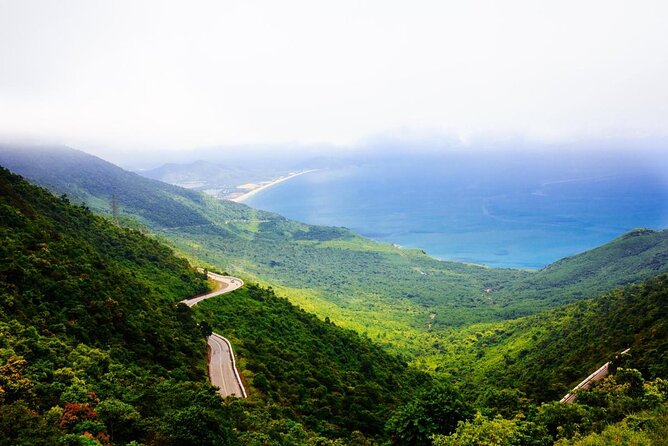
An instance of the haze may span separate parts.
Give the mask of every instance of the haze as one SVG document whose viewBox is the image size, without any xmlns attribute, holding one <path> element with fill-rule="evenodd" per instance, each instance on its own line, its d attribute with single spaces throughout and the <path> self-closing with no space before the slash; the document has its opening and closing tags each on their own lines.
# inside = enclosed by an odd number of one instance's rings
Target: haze
<svg viewBox="0 0 668 446">
<path fill-rule="evenodd" d="M 1 138 L 63 143 L 94 152 L 103 150 L 178 149 L 210 145 L 275 143 L 353 146 L 370 137 L 407 133 L 441 135 L 464 143 L 482 136 L 489 139 L 518 138 L 541 143 L 610 138 L 653 140 L 664 139 L 668 128 L 668 5 L 661 1 L 473 1 L 469 2 L 405 1 L 270 2 L 190 1 L 5 1 L 0 2 L 0 134 Z"/>
</svg>

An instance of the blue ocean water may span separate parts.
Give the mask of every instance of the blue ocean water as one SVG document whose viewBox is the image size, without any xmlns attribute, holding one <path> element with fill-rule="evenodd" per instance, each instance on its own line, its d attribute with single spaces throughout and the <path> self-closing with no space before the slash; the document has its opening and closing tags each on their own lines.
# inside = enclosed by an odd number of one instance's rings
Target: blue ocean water
<svg viewBox="0 0 668 446">
<path fill-rule="evenodd" d="M 245 202 L 250 206 L 279 213 L 289 218 L 311 224 L 343 226 L 378 241 L 423 249 L 436 258 L 483 264 L 495 267 L 540 268 L 559 259 L 598 246 L 636 227 L 660 229 L 668 227 L 668 183 L 664 174 L 650 165 L 625 158 L 575 157 L 564 159 L 557 155 L 536 157 L 491 155 L 483 158 L 466 156 L 412 157 L 391 157 L 367 160 L 343 167 L 324 169 L 302 175 L 261 192 Z"/>
</svg>

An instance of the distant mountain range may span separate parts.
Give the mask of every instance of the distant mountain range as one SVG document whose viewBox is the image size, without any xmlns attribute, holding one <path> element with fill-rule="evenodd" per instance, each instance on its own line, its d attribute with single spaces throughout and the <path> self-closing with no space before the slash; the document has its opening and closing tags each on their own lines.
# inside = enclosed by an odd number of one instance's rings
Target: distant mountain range
<svg viewBox="0 0 668 446">
<path fill-rule="evenodd" d="M 340 158 L 320 156 L 296 163 L 286 162 L 276 163 L 270 166 L 249 162 L 242 168 L 221 162 L 206 160 L 198 160 L 188 163 L 168 163 L 153 169 L 137 171 L 141 176 L 190 189 L 201 191 L 218 198 L 227 198 L 233 194 L 248 192 L 242 186 L 251 183 L 262 183 L 278 178 L 292 172 L 314 169 L 339 167 L 354 164 L 353 161 Z"/>
<path fill-rule="evenodd" d="M 239 186 L 249 183 L 254 183 L 269 180 L 289 171 L 268 171 L 264 169 L 243 169 L 225 166 L 207 161 L 200 160 L 185 164 L 178 164 L 170 163 L 154 169 L 137 172 L 142 176 L 186 188 L 205 192 L 219 198 L 224 198 L 236 192 L 244 192 Z"/>
</svg>

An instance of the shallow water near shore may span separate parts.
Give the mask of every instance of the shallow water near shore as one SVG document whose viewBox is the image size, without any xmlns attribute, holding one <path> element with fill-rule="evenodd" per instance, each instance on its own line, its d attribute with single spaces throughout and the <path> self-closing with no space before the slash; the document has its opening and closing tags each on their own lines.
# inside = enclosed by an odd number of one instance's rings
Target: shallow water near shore
<svg viewBox="0 0 668 446">
<path fill-rule="evenodd" d="M 310 172 L 262 191 L 245 202 L 252 207 L 277 212 L 289 218 L 311 224 L 343 226 L 378 241 L 419 248 L 440 259 L 461 261 L 498 267 L 541 268 L 556 260 L 603 244 L 637 226 L 661 229 L 668 226 L 668 186 L 662 175 L 645 165 L 630 164 L 622 160 L 565 160 L 543 158 L 512 160 L 491 157 L 483 162 L 476 158 L 438 158 L 370 160 L 345 167 Z"/>
</svg>

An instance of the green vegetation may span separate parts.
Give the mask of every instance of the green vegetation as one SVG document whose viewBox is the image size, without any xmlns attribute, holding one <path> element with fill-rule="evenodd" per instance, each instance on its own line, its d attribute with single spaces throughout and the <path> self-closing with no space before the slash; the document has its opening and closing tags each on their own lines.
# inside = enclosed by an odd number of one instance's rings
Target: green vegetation
<svg viewBox="0 0 668 446">
<path fill-rule="evenodd" d="M 182 444 L 187 435 L 174 426 L 174 420 L 188 421 L 194 429 L 203 429 L 206 418 L 187 420 L 199 413 L 209 414 L 215 420 L 205 425 L 211 436 L 228 432 L 219 398 L 205 380 L 205 343 L 195 322 L 174 301 L 207 289 L 206 280 L 183 260 L 175 257 L 168 248 L 134 231 L 118 228 L 84 208 L 75 206 L 25 182 L 3 169 L 0 173 L 0 407 L 0 445 L 68 444 L 124 444 L 132 439 L 153 444 Z"/>
<path fill-rule="evenodd" d="M 519 410 L 511 417 L 499 415 L 487 416 L 479 412 L 471 419 L 460 421 L 455 429 L 448 434 L 436 434 L 432 436 L 434 446 L 466 446 L 489 445 L 509 446 L 568 445 L 607 445 L 611 444 L 642 445 L 657 445 L 666 444 L 666 416 L 668 412 L 668 387 L 662 378 L 646 383 L 639 371 L 632 369 L 619 369 L 616 375 L 610 376 L 590 389 L 581 392 L 576 403 L 566 404 L 552 402 Z"/>
<path fill-rule="evenodd" d="M 411 398 L 415 386 L 430 385 L 431 378 L 414 370 L 367 339 L 310 315 L 274 295 L 273 291 L 251 285 L 219 300 L 202 303 L 197 318 L 178 300 L 207 290 L 207 281 L 184 260 L 175 257 L 169 249 L 135 231 L 117 227 L 83 207 L 74 206 L 2 169 L 0 173 L 0 386 L 0 445 L 72 445 L 115 444 L 178 445 L 265 444 L 358 444 L 383 439 L 383 428 L 390 411 Z M 221 400 L 215 389 L 206 383 L 204 318 L 233 339 L 252 396 L 248 400 Z"/>
<path fill-rule="evenodd" d="M 596 445 L 615 441 L 630 444 L 666 444 L 668 351 L 667 271 L 668 231 L 635 230 L 600 248 L 558 262 L 540 271 L 499 270 L 433 259 L 416 250 L 401 250 L 360 237 L 344 228 L 315 227 L 145 179 L 78 152 L 62 149 L 45 158 L 51 165 L 24 162 L 22 155 L 10 151 L 1 155 L 52 188 L 107 214 L 113 194 L 121 205 L 121 224 L 140 230 L 124 229 L 61 196 L 57 198 L 2 169 L 0 176 L 0 445 L 79 444 L 213 445 L 218 444 L 340 445 L 344 444 L 453 445 L 483 444 L 534 445 Z M 250 398 L 222 400 L 206 381 L 204 333 L 211 328 L 231 339 Z M 199 264 L 243 277 L 251 285 L 189 309 L 176 301 L 207 289 L 205 278 L 158 241 L 165 241 Z M 553 402 L 596 368 L 630 346 L 632 351 L 612 363 L 616 374 L 579 394 L 575 405 Z M 150 229 L 157 240 L 141 234 Z"/>
<path fill-rule="evenodd" d="M 430 377 L 409 368 L 405 362 L 387 353 L 369 340 L 351 331 L 340 328 L 328 321 L 323 322 L 275 295 L 272 290 L 249 284 L 221 298 L 208 300 L 195 307 L 197 317 L 205 319 L 216 332 L 223 333 L 233 343 L 237 360 L 243 370 L 242 378 L 248 385 L 251 399 L 264 401 L 273 406 L 285 416 L 295 419 L 317 433 L 330 438 L 345 437 L 356 431 L 367 437 L 379 439 L 389 412 L 412 396 L 414 389 L 430 383 Z"/>
<path fill-rule="evenodd" d="M 451 333 L 444 344 L 439 346 L 439 352 L 427 359 L 438 372 L 469 384 L 469 388 L 518 388 L 534 401 L 546 401 L 560 398 L 572 387 L 618 353 L 630 347 L 632 351 L 617 360 L 614 364 L 640 369 L 648 378 L 667 377 L 668 371 L 668 276 L 663 275 L 639 284 L 628 286 L 595 298 L 570 304 L 563 307 L 513 321 L 473 326 Z"/>
<path fill-rule="evenodd" d="M 429 444 L 432 436 L 452 433 L 457 426 L 458 421 L 468 420 L 473 414 L 473 408 L 468 402 L 464 401 L 459 391 L 450 385 L 441 384 L 417 394 L 413 401 L 398 409 L 392 416 L 386 425 L 386 429 L 393 443 L 403 445 L 420 445 Z"/>
<path fill-rule="evenodd" d="M 197 263 L 221 269 L 272 288 L 306 310 L 367 335 L 381 344 L 418 360 L 417 364 L 433 368 L 439 366 L 428 358 L 439 353 L 454 328 L 521 317 L 576 300 L 589 298 L 630 282 L 644 279 L 668 270 L 668 231 L 636 231 L 596 250 L 558 262 L 541 271 L 500 270 L 453 262 L 438 261 L 417 250 L 405 250 L 365 239 L 344 228 L 319 227 L 301 224 L 271 213 L 258 211 L 237 203 L 219 201 L 198 193 L 140 177 L 92 156 L 66 148 L 45 148 L 33 153 L 4 147 L 0 151 L 0 161 L 59 194 L 65 193 L 99 212 L 110 214 L 112 195 L 118 199 L 123 224 L 138 227 L 143 224 L 162 241 Z"/>
<path fill-rule="evenodd" d="M 505 292 L 515 295 L 524 306 L 554 307 L 573 301 L 597 295 L 627 284 L 638 282 L 666 271 L 668 260 L 668 230 L 660 231 L 645 229 L 635 229 L 602 246 L 580 254 L 557 261 L 536 273 L 511 284 Z"/>
</svg>

